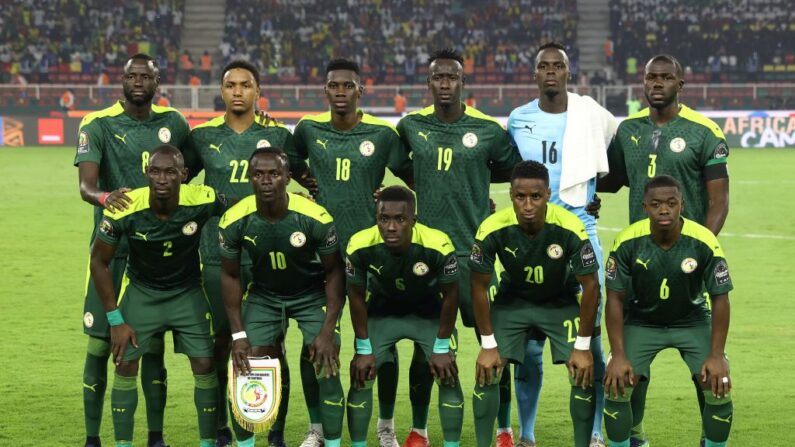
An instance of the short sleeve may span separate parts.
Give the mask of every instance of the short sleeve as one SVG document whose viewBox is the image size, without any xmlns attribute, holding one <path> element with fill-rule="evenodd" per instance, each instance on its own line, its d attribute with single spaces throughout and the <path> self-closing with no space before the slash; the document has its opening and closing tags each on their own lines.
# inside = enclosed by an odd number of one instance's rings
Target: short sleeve
<svg viewBox="0 0 795 447">
<path fill-rule="evenodd" d="M 724 257 L 717 256 L 713 256 L 710 262 L 704 272 L 704 282 L 707 292 L 711 295 L 718 295 L 730 292 L 733 288 L 728 265 Z"/>
<path fill-rule="evenodd" d="M 311 236 L 319 254 L 322 256 L 332 254 L 339 251 L 339 244 L 337 231 L 333 222 L 323 223 L 315 221 L 312 228 L 312 232 Z"/>
<path fill-rule="evenodd" d="M 459 272 L 458 259 L 454 250 L 452 252 L 446 255 L 439 254 L 440 262 L 438 280 L 440 284 L 450 284 L 458 281 L 460 276 Z"/>
<path fill-rule="evenodd" d="M 705 129 L 705 135 L 701 150 L 701 158 L 702 166 L 708 166 L 716 164 L 727 163 L 727 159 L 729 155 L 729 147 L 725 139 L 722 134 L 718 135 L 714 132 L 706 128 Z"/>
<path fill-rule="evenodd" d="M 489 155 L 492 166 L 492 168 L 501 171 L 513 168 L 518 163 L 523 161 L 516 146 L 512 142 L 507 131 L 500 126 L 495 124 L 495 138 L 490 147 L 490 151 Z"/>
<path fill-rule="evenodd" d="M 618 132 L 610 144 L 607 151 L 609 170 L 610 175 L 621 179 L 621 184 L 627 187 L 628 183 L 627 174 L 623 150 Z"/>
<path fill-rule="evenodd" d="M 97 233 L 97 238 L 110 245 L 115 246 L 119 244 L 124 234 L 123 222 L 115 219 L 109 214 L 104 214 L 100 222 Z"/>
<path fill-rule="evenodd" d="M 219 239 L 220 253 L 222 257 L 232 259 L 239 259 L 241 254 L 241 232 L 240 234 L 241 224 L 239 220 L 223 228 L 219 228 Z"/>
<path fill-rule="evenodd" d="M 389 154 L 387 165 L 390 171 L 398 177 L 402 177 L 406 174 L 412 172 L 413 168 L 412 162 L 409 158 L 403 142 L 398 134 L 390 130 L 389 135 L 387 138 Z"/>
<path fill-rule="evenodd" d="M 470 256 L 468 263 L 470 270 L 480 273 L 493 273 L 496 255 L 496 250 L 494 240 L 495 235 L 491 234 L 482 240 L 476 240 L 471 249 Z"/>
<path fill-rule="evenodd" d="M 288 158 L 290 165 L 290 171 L 293 176 L 297 176 L 303 174 L 308 167 L 305 160 L 308 158 L 308 152 L 306 140 L 306 126 L 305 122 L 299 122 L 297 126 L 294 129 L 294 133 L 290 144 L 285 143 L 284 151 Z"/>
<path fill-rule="evenodd" d="M 345 260 L 345 272 L 348 283 L 362 286 L 366 286 L 367 272 L 367 264 L 363 257 L 361 250 L 359 250 L 352 253 L 348 254 Z"/>
<path fill-rule="evenodd" d="M 177 115 L 173 118 L 175 130 L 172 137 L 171 144 L 181 149 L 183 149 L 186 142 L 190 134 L 190 127 L 184 115 L 179 112 L 175 112 L 174 115 Z"/>
<path fill-rule="evenodd" d="M 182 150 L 185 166 L 188 170 L 188 178 L 191 179 L 195 177 L 204 169 L 202 160 L 198 150 L 198 143 L 196 140 L 196 132 L 191 132 L 186 139 L 183 145 Z"/>
<path fill-rule="evenodd" d="M 568 258 L 574 275 L 579 276 L 583 276 L 598 272 L 599 268 L 599 263 L 597 259 L 595 251 L 589 239 L 581 240 L 576 235 L 572 234 L 570 238 L 570 248 L 567 252 Z"/>
<path fill-rule="evenodd" d="M 78 142 L 76 150 L 76 154 L 73 165 L 77 166 L 83 162 L 91 162 L 100 164 L 103 157 L 104 145 L 103 134 L 100 122 L 96 119 L 85 124 L 81 123 L 78 135 Z"/>
<path fill-rule="evenodd" d="M 610 253 L 605 265 L 605 280 L 607 289 L 618 291 L 624 291 L 631 282 L 630 265 L 627 259 L 628 257 L 624 248 L 620 246 Z"/>
</svg>

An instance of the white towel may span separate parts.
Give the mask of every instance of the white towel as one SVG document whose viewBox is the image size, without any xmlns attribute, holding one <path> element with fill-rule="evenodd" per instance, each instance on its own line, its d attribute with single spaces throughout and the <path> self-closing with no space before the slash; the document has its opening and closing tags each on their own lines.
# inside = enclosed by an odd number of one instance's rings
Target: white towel
<svg viewBox="0 0 795 447">
<path fill-rule="evenodd" d="M 615 134 L 618 126 L 614 116 L 589 96 L 583 96 L 569 92 L 568 97 L 567 116 L 562 148 L 562 166 L 559 196 L 562 201 L 574 207 L 584 207 L 592 198 L 587 197 L 588 183 L 593 178 L 606 175 L 609 171 L 607 155 L 607 149 Z"/>
</svg>

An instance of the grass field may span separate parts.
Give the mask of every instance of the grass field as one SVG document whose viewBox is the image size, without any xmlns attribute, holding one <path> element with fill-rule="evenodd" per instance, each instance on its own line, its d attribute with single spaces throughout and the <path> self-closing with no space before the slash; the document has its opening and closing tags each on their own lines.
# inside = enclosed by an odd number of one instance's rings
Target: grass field
<svg viewBox="0 0 795 447">
<path fill-rule="evenodd" d="M 76 169 L 71 166 L 74 150 L 67 148 L 0 148 L 0 248 L 0 324 L 4 328 L 0 352 L 0 446 L 80 446 L 84 437 L 81 381 L 86 339 L 82 332 L 82 305 L 91 217 L 90 208 L 79 199 Z M 774 446 L 791 444 L 787 438 L 795 421 L 795 392 L 790 384 L 795 364 L 792 357 L 795 308 L 790 290 L 795 273 L 795 209 L 784 201 L 794 186 L 795 149 L 781 150 L 735 150 L 731 157 L 731 211 L 721 239 L 728 257 L 736 290 L 732 294 L 732 321 L 728 343 L 734 384 L 735 420 L 730 444 L 734 446 Z M 686 367 L 675 352 L 668 351 L 655 360 L 645 425 L 654 446 L 696 446 L 699 432 L 697 407 Z M 168 354 L 169 394 L 166 416 L 166 440 L 174 447 L 197 445 L 197 436 L 189 365 L 185 357 Z M 568 419 L 568 384 L 563 367 L 547 366 L 536 433 L 540 446 L 571 446 L 570 423 Z M 470 400 L 477 347 L 472 333 L 459 327 L 461 343 L 459 365 L 467 402 L 462 446 L 475 445 Z M 604 195 L 600 231 L 603 245 L 608 250 L 618 229 L 627 222 L 626 194 Z M 298 445 L 308 423 L 301 388 L 296 379 L 292 392 L 286 439 L 291 446 Z M 411 422 L 408 400 L 407 369 L 411 346 L 406 341 L 400 345 L 404 368 L 400 383 L 395 422 L 401 442 Z M 346 365 L 352 355 L 352 331 L 346 314 L 343 329 L 342 363 Z M 297 371 L 298 331 L 293 330 L 287 341 L 292 371 Z M 141 396 L 136 425 L 137 446 L 145 443 L 145 415 Z M 435 403 L 430 414 L 430 432 L 433 445 L 442 444 Z M 102 436 L 108 446 L 113 442 L 110 410 L 106 402 Z M 500 207 L 507 205 L 507 185 L 495 185 L 492 195 Z M 347 391 L 347 374 L 343 374 L 343 384 Z"/>
</svg>

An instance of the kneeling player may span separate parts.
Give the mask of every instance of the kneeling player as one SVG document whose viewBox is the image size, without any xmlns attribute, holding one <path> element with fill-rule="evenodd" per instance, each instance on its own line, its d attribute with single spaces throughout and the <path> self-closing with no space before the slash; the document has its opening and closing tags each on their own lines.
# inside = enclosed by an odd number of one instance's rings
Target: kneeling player
<svg viewBox="0 0 795 447">
<path fill-rule="evenodd" d="M 728 362 L 724 353 L 730 314 L 728 292 L 733 288 L 724 254 L 718 240 L 709 229 L 679 215 L 684 207 L 680 183 L 670 176 L 658 176 L 648 181 L 644 193 L 643 206 L 648 217 L 623 230 L 616 239 L 606 265 L 607 292 L 606 321 L 611 348 L 605 381 L 606 400 L 605 423 L 611 446 L 628 447 L 633 418 L 630 402 L 634 384 L 648 376 L 651 363 L 658 353 L 667 348 L 678 349 L 694 377 L 700 378 L 706 404 L 702 416 L 706 447 L 724 446 L 729 436 L 733 410 Z M 711 298 L 712 310 L 711 318 L 706 302 L 704 288 Z M 628 290 L 635 297 L 626 304 L 624 298 Z"/>
<path fill-rule="evenodd" d="M 286 188 L 290 180 L 288 158 L 280 149 L 268 147 L 255 150 L 249 161 L 249 176 L 254 192 L 226 212 L 219 223 L 222 263 L 221 282 L 222 294 L 233 337 L 232 356 L 237 371 L 249 372 L 248 356 L 279 358 L 281 351 L 279 343 L 285 333 L 289 318 L 295 319 L 303 335 L 303 342 L 316 369 L 321 401 L 320 415 L 326 447 L 339 447 L 344 408 L 344 397 L 338 373 L 339 340 L 334 331 L 344 298 L 344 273 L 333 219 L 324 208 L 299 195 L 287 193 Z M 242 289 L 240 283 L 241 270 L 240 261 L 243 249 L 252 261 L 251 281 L 241 313 Z M 254 437 L 250 433 L 235 425 L 238 446 L 254 446 Z"/>
<path fill-rule="evenodd" d="M 571 380 L 570 407 L 576 447 L 587 447 L 591 438 L 595 402 L 592 383 L 593 365 L 590 343 L 599 297 L 598 264 L 584 225 L 577 216 L 561 207 L 548 202 L 550 195 L 548 171 L 544 165 L 534 161 L 525 161 L 516 165 L 512 174 L 510 192 L 513 208 L 502 209 L 482 222 L 476 235 L 470 258 L 472 294 L 477 324 L 481 331 L 481 348 L 476 365 L 476 383 L 473 402 L 477 443 L 478 447 L 490 447 L 499 404 L 498 379 L 507 362 L 519 363 L 523 361 L 529 334 L 534 331 L 540 332 L 550 339 L 554 364 L 567 364 Z M 487 292 L 497 256 L 505 268 L 498 290 L 490 309 Z"/>
<path fill-rule="evenodd" d="M 429 364 L 430 372 L 439 384 L 439 410 L 445 445 L 451 447 L 459 445 L 463 416 L 463 399 L 454 353 L 450 349 L 456 345 L 454 331 L 458 302 L 458 265 L 453 245 L 448 236 L 440 231 L 416 223 L 414 194 L 405 187 L 393 186 L 381 190 L 376 209 L 376 226 L 360 231 L 352 237 L 347 249 L 346 270 L 353 326 L 356 336 L 356 354 L 351 363 L 351 386 L 348 399 L 348 423 L 353 447 L 365 447 L 371 413 L 373 381 L 380 366 L 393 360 L 391 353 L 398 341 L 408 338 L 421 347 Z"/>
<path fill-rule="evenodd" d="M 132 446 L 134 418 L 137 402 L 137 376 L 140 356 L 147 352 L 154 336 L 168 330 L 173 331 L 175 350 L 189 356 L 195 383 L 195 396 L 201 447 L 214 447 L 217 427 L 218 385 L 213 358 L 213 340 L 211 332 L 211 312 L 200 282 L 199 245 L 201 229 L 211 216 L 221 214 L 225 206 L 217 197 L 213 189 L 205 186 L 180 184 L 188 177 L 179 149 L 164 144 L 153 151 L 147 169 L 149 187 L 136 189 L 127 193 L 131 201 L 127 209 L 113 212 L 105 210 L 91 254 L 91 273 L 111 326 L 111 341 L 116 371 L 111 400 L 116 446 Z M 123 237 L 129 241 L 130 253 L 126 275 L 118 294 L 114 289 L 109 267 L 115 251 Z"/>
</svg>

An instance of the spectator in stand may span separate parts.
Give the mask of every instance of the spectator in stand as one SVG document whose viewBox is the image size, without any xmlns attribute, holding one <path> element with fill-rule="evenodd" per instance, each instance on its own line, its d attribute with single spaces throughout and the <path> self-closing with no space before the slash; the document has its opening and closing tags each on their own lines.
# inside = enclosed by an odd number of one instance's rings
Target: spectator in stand
<svg viewBox="0 0 795 447">
<path fill-rule="evenodd" d="M 407 98 L 403 95 L 402 90 L 398 90 L 394 98 L 394 110 L 397 115 L 401 116 L 405 115 L 406 111 L 407 102 Z"/>
<path fill-rule="evenodd" d="M 59 101 L 59 105 L 62 111 L 65 113 L 75 109 L 75 97 L 73 88 L 69 88 L 65 91 L 64 91 Z"/>
<path fill-rule="evenodd" d="M 200 66 L 202 82 L 204 84 L 209 84 L 211 79 L 212 63 L 212 59 L 207 50 L 205 50 L 200 60 Z"/>
<path fill-rule="evenodd" d="M 191 78 L 194 73 L 194 64 L 189 51 L 185 49 L 179 59 L 179 65 L 178 82 L 186 83 L 190 84 Z"/>
<path fill-rule="evenodd" d="M 257 101 L 257 110 L 267 112 L 270 110 L 270 102 L 268 98 L 266 97 L 264 92 L 263 91 Z"/>
<path fill-rule="evenodd" d="M 170 107 L 171 105 L 170 98 L 169 100 L 169 95 L 165 92 L 160 92 L 160 96 L 158 100 L 157 101 L 157 105 L 163 107 Z"/>
</svg>

